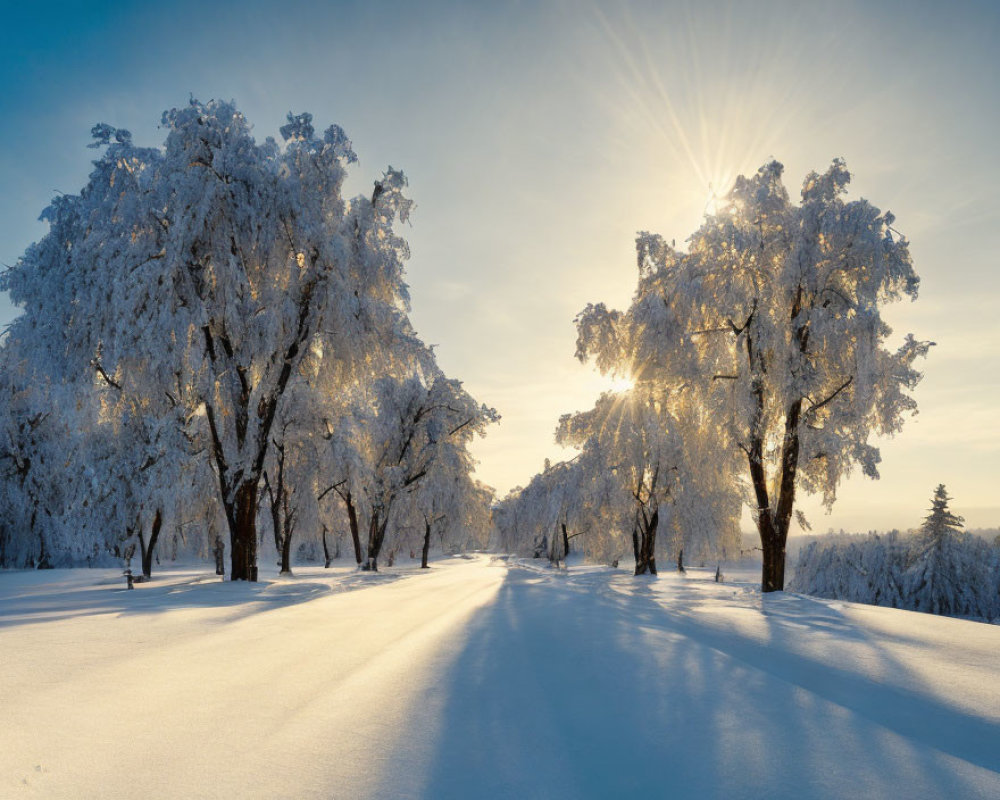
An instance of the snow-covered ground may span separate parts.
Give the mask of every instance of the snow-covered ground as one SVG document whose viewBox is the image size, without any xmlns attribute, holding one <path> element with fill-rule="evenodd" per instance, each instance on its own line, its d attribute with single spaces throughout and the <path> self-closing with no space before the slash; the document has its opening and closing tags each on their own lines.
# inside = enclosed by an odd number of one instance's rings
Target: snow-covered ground
<svg viewBox="0 0 1000 800">
<path fill-rule="evenodd" d="M 295 577 L 247 585 L 223 583 L 201 569 L 170 569 L 128 593 L 117 571 L 0 572 L 0 797 L 289 797 L 453 797 L 1000 798 L 1000 626 L 782 594 L 762 598 L 749 580 L 715 585 L 709 569 L 637 579 L 620 570 L 576 566 L 566 571 L 479 557 L 439 560 L 429 572 L 405 568 L 372 577 L 344 567 L 301 569 Z"/>
</svg>

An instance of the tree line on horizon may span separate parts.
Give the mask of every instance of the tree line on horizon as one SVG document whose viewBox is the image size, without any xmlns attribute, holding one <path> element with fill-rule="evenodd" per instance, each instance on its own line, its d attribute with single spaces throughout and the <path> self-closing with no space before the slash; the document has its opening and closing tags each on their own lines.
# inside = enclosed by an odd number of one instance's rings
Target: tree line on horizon
<svg viewBox="0 0 1000 800">
<path fill-rule="evenodd" d="M 969 617 L 987 621 L 1000 621 L 1000 535 L 990 539 L 963 531 L 964 519 L 950 511 L 947 491 L 943 484 L 936 487 L 928 514 L 919 529 L 908 534 L 892 531 L 884 534 L 870 533 L 865 536 L 833 536 L 826 540 L 813 540 L 801 550 L 790 589 L 815 596 L 951 616 Z"/>
</svg>

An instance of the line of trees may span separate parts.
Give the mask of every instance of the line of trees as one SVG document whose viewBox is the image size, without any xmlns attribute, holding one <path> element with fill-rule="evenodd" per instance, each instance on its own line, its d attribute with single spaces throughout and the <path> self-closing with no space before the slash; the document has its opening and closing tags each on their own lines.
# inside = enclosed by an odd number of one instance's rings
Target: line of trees
<svg viewBox="0 0 1000 800">
<path fill-rule="evenodd" d="M 592 411 L 561 420 L 558 438 L 583 450 L 579 462 L 567 472 L 584 471 L 619 486 L 617 531 L 632 538 L 637 573 L 655 571 L 656 534 L 666 510 L 687 507 L 679 525 L 723 526 L 740 503 L 749 505 L 758 529 L 762 552 L 762 590 L 767 592 L 784 589 L 786 544 L 798 492 L 819 493 L 830 507 L 840 481 L 858 467 L 869 477 L 878 478 L 879 451 L 869 437 L 896 433 L 916 405 L 910 393 L 921 377 L 914 364 L 932 345 L 908 335 L 895 350 L 886 346 L 891 330 L 881 316 L 884 304 L 905 297 L 916 298 L 919 281 L 913 269 L 907 242 L 894 228 L 894 218 L 863 199 L 849 202 L 843 197 L 851 175 L 838 158 L 825 173 L 806 176 L 798 205 L 789 199 L 779 162 L 770 162 L 750 177 L 740 177 L 722 204 L 689 239 L 684 253 L 660 236 L 641 232 L 637 238 L 638 281 L 632 302 L 624 312 L 591 303 L 577 316 L 577 358 L 594 362 L 600 371 L 635 384 L 624 397 L 605 396 Z M 500 506 L 497 536 L 504 542 L 529 540 L 535 535 L 525 513 L 549 479 L 545 473 Z"/>
<path fill-rule="evenodd" d="M 801 551 L 789 589 L 816 596 L 952 616 L 972 617 L 989 621 L 1000 621 L 1000 540 L 994 542 L 962 532 L 963 520 L 949 510 L 946 488 L 940 484 L 935 491 L 929 513 L 920 529 L 906 536 L 895 531 L 883 535 L 873 534 L 846 541 L 813 542 Z"/>
<path fill-rule="evenodd" d="M 170 530 L 173 547 L 215 557 L 220 572 L 227 535 L 232 579 L 256 580 L 260 538 L 269 527 L 284 571 L 290 570 L 293 536 L 320 538 L 329 564 L 331 543 L 349 529 L 355 559 L 369 570 L 404 546 L 427 546 L 432 534 L 445 546 L 462 546 L 486 536 L 491 491 L 473 480 L 469 443 L 499 417 L 440 371 L 433 354 L 412 329 L 404 270 L 409 248 L 395 230 L 411 212 L 404 174 L 389 167 L 368 196 L 342 197 L 343 183 L 356 154 L 342 129 L 334 125 L 318 136 L 309 114 L 289 115 L 280 144 L 270 137 L 258 144 L 241 112 L 228 102 L 192 103 L 163 114 L 164 148 L 138 148 L 127 131 L 100 124 L 91 131 L 100 154 L 86 187 L 77 195 L 59 195 L 42 215 L 51 228 L 0 280 L 23 312 L 9 327 L 2 345 L 0 444 L 0 566 L 94 563 L 138 546 L 147 575 L 159 540 Z"/>
<path fill-rule="evenodd" d="M 739 553 L 739 501 L 728 494 L 709 452 L 701 451 L 707 440 L 685 434 L 686 424 L 671 415 L 667 406 L 641 386 L 624 391 L 603 393 L 591 410 L 561 417 L 556 435 L 558 443 L 579 448 L 580 454 L 569 461 L 549 464 L 522 489 L 516 489 L 493 510 L 496 546 L 508 551 L 561 561 L 574 547 L 590 560 L 610 564 L 632 555 L 636 574 L 657 574 L 657 554 L 668 554 L 683 570 L 683 556 L 700 561 Z"/>
</svg>

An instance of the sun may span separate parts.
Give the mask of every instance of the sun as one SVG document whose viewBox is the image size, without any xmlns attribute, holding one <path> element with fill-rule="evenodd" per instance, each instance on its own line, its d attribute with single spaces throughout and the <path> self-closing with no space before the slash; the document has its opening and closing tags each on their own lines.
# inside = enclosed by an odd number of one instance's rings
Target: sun
<svg viewBox="0 0 1000 800">
<path fill-rule="evenodd" d="M 631 390 L 634 386 L 634 382 L 631 377 L 623 376 L 616 376 L 608 378 L 609 390 L 617 393 L 623 393 Z"/>
<path fill-rule="evenodd" d="M 714 183 L 709 183 L 708 194 L 704 205 L 703 212 L 704 216 L 716 216 L 723 205 L 724 198 L 717 194 Z"/>
</svg>

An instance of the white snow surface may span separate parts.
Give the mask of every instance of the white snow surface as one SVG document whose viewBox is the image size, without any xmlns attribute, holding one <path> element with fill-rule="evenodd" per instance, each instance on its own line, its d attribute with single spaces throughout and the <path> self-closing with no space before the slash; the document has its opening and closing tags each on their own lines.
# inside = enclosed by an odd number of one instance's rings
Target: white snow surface
<svg viewBox="0 0 1000 800">
<path fill-rule="evenodd" d="M 375 576 L 344 567 L 299 569 L 295 578 L 268 577 L 257 585 L 224 583 L 201 567 L 165 569 L 130 593 L 114 569 L 0 573 L 0 798 L 250 797 L 273 798 L 669 797 L 728 798 L 1000 798 L 1000 626 L 781 593 L 761 597 L 750 577 L 716 585 L 709 569 L 636 578 L 621 570 L 580 566 L 554 571 L 534 562 L 478 557 L 437 560 L 431 570 L 389 569 Z"/>
</svg>

